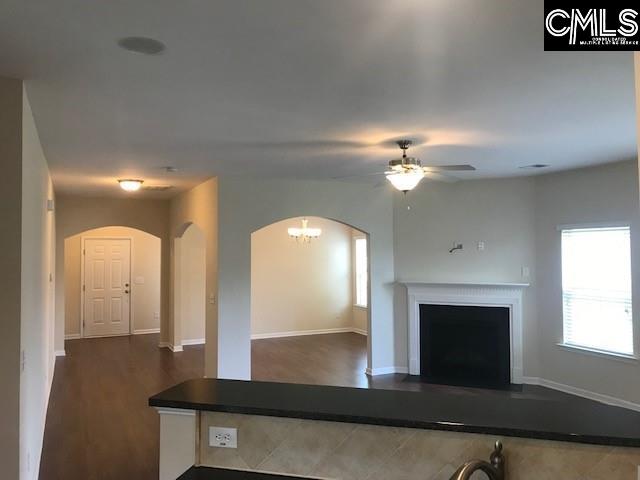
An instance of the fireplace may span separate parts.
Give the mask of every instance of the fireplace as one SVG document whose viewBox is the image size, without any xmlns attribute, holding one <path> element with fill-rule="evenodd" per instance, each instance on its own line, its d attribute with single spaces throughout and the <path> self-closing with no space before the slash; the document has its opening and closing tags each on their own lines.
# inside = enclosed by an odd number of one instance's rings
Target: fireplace
<svg viewBox="0 0 640 480">
<path fill-rule="evenodd" d="M 428 361 L 432 353 L 442 354 L 451 338 L 456 338 L 474 352 L 477 364 L 485 364 L 484 372 L 493 371 L 493 378 L 487 373 L 483 381 L 487 383 L 497 383 L 523 384 L 523 342 L 522 338 L 523 322 L 522 293 L 529 284 L 511 283 L 425 283 L 411 282 L 403 284 L 407 290 L 409 375 L 431 376 L 434 380 L 467 384 L 473 383 L 460 366 L 456 381 L 441 372 L 453 369 L 452 364 L 469 362 L 471 352 L 466 359 L 459 354 L 449 352 L 440 363 Z M 482 360 L 478 359 L 481 352 L 473 350 L 481 344 L 486 345 L 489 341 L 500 344 L 498 350 Z M 428 322 L 433 321 L 436 335 L 444 338 L 444 343 L 437 339 L 429 348 L 429 339 L 426 343 L 421 341 L 430 328 L 428 324 L 422 325 L 423 321 Z M 460 327 L 457 322 L 466 322 L 466 330 Z M 455 332 L 456 329 L 468 333 Z M 477 332 L 470 336 L 470 331 Z M 430 309 L 433 315 L 428 314 Z"/>
<path fill-rule="evenodd" d="M 429 382 L 467 386 L 501 388 L 510 385 L 510 332 L 509 323 L 510 313 L 508 307 L 426 304 L 419 305 L 420 338 L 420 375 Z"/>
</svg>

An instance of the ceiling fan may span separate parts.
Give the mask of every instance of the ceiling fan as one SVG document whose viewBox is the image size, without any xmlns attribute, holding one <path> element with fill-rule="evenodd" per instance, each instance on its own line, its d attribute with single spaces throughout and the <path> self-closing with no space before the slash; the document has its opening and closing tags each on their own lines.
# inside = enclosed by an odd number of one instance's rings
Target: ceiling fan
<svg viewBox="0 0 640 480">
<path fill-rule="evenodd" d="M 425 176 L 430 178 L 447 181 L 451 181 L 453 179 L 440 172 L 455 171 L 476 171 L 475 167 L 467 164 L 457 165 L 427 166 L 422 166 L 420 160 L 414 157 L 407 157 L 407 150 L 411 145 L 413 141 L 406 139 L 402 139 L 395 142 L 403 152 L 402 157 L 389 161 L 389 170 L 382 172 L 378 172 L 370 175 L 385 175 L 386 179 L 398 190 L 406 194 L 409 191 L 415 188 Z"/>
</svg>

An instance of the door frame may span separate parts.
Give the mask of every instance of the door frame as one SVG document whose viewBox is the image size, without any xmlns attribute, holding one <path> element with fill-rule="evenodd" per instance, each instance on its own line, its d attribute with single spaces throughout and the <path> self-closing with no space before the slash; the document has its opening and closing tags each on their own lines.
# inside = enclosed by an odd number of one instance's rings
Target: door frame
<svg viewBox="0 0 640 480">
<path fill-rule="evenodd" d="M 130 286 L 129 291 L 129 332 L 125 334 L 119 334 L 104 336 L 91 336 L 90 338 L 99 338 L 131 335 L 134 331 L 134 318 L 132 306 L 134 298 L 132 274 L 132 268 L 134 260 L 134 241 L 132 237 L 122 236 L 82 236 L 81 237 L 81 248 L 80 253 L 81 263 L 80 292 L 81 303 L 80 306 L 80 338 L 89 338 L 84 335 L 85 305 L 85 265 L 86 257 L 85 240 L 129 240 L 129 256 L 130 260 L 129 265 Z"/>
</svg>

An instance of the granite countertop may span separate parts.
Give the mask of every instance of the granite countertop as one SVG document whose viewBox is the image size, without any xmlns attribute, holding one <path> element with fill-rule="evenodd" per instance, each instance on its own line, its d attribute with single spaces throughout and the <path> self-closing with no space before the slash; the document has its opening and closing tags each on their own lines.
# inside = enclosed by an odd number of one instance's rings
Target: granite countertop
<svg viewBox="0 0 640 480">
<path fill-rule="evenodd" d="M 199 467 L 193 466 L 178 478 L 177 480 L 282 480 L 296 478 L 300 477 L 295 477 L 263 473 L 217 468 L 198 466 Z"/>
<path fill-rule="evenodd" d="M 319 420 L 453 431 L 619 446 L 640 447 L 640 412 L 592 402 L 575 402 L 506 397 L 490 395 L 460 395 L 437 392 L 422 392 L 325 386 L 249 381 L 213 379 L 202 378 L 184 382 L 149 398 L 149 406 Z"/>
</svg>

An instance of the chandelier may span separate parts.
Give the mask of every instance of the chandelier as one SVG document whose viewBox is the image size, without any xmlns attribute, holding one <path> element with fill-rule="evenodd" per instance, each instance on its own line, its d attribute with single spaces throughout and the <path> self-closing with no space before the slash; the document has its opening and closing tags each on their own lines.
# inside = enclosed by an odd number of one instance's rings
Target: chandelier
<svg viewBox="0 0 640 480">
<path fill-rule="evenodd" d="M 302 220 L 302 228 L 294 227 L 288 227 L 288 235 L 298 241 L 309 243 L 312 239 L 317 238 L 321 235 L 321 229 L 308 227 L 308 221 L 305 217 Z"/>
</svg>

